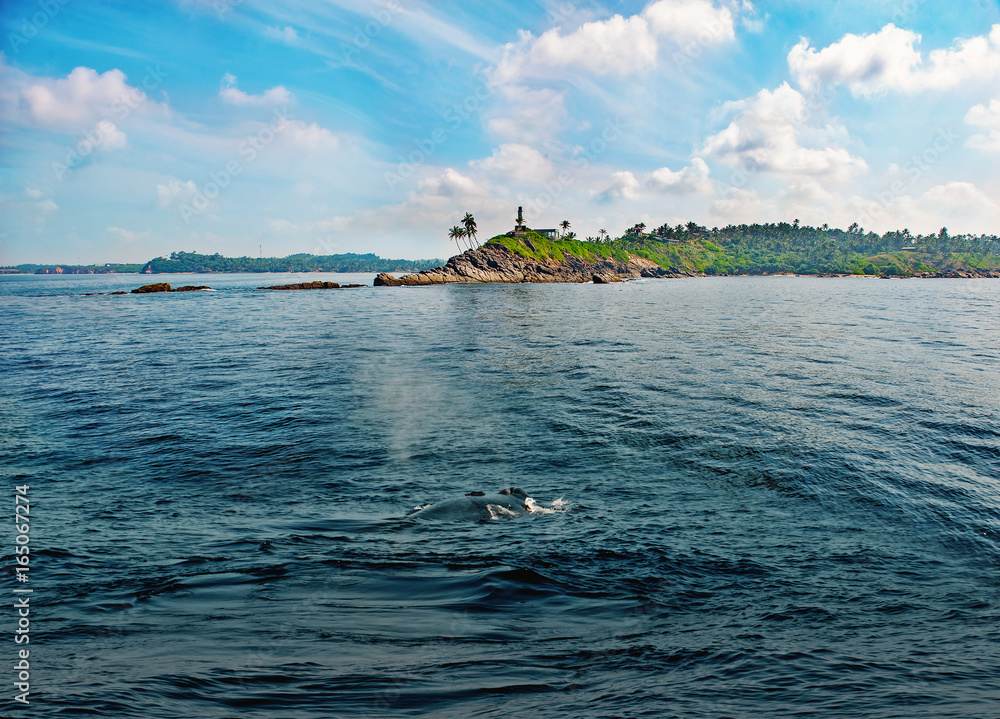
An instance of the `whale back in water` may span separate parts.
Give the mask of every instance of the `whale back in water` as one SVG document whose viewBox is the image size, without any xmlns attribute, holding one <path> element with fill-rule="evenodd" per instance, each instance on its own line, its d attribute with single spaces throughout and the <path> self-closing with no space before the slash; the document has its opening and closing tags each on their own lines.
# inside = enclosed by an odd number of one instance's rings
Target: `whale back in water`
<svg viewBox="0 0 1000 719">
<path fill-rule="evenodd" d="M 486 493 L 479 491 L 468 493 L 464 496 L 417 508 L 407 516 L 414 518 L 452 521 L 490 519 L 518 516 L 529 512 L 527 492 L 519 488 L 508 488 L 496 493 Z"/>
</svg>

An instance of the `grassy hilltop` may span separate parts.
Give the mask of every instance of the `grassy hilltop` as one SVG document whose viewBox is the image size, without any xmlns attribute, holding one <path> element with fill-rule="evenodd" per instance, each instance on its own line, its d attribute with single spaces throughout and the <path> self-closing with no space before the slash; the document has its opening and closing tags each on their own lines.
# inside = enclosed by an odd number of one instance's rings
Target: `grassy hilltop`
<svg viewBox="0 0 1000 719">
<path fill-rule="evenodd" d="M 762 274 L 838 274 L 911 276 L 922 273 L 944 273 L 953 271 L 990 270 L 1000 267 L 1000 239 L 995 236 L 948 235 L 946 228 L 933 235 L 911 235 L 907 230 L 880 235 L 864 232 L 854 224 L 847 230 L 782 223 L 729 226 L 710 230 L 691 222 L 676 227 L 662 226 L 647 234 L 635 228 L 615 239 L 582 241 L 574 239 L 550 240 L 530 230 L 523 238 L 501 235 L 488 242 L 502 245 L 517 254 L 539 260 L 549 259 L 561 261 L 566 253 L 586 259 L 609 258 L 624 262 L 628 253 L 646 258 L 664 268 L 711 275 Z"/>
</svg>

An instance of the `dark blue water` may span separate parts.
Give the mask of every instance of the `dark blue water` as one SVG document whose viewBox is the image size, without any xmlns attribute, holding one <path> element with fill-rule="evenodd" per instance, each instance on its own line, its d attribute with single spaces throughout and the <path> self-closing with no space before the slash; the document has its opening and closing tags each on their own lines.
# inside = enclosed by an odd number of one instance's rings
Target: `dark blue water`
<svg viewBox="0 0 1000 719">
<path fill-rule="evenodd" d="M 0 650 L 4 715 L 131 717 L 962 717 L 1000 718 L 1000 282 L 992 280 L 885 281 L 862 279 L 758 278 L 663 280 L 611 285 L 510 285 L 267 293 L 252 290 L 282 277 L 207 276 L 216 292 L 118 297 L 82 295 L 142 284 L 139 277 L 0 277 L 4 499 L 12 512 L 14 484 L 30 484 L 33 609 L 31 708 L 11 703 L 15 644 Z M 523 487 L 548 512 L 494 520 L 424 521 L 403 518 L 415 505 L 511 486 Z M 4 565 L 12 566 L 13 527 L 8 521 Z"/>
</svg>

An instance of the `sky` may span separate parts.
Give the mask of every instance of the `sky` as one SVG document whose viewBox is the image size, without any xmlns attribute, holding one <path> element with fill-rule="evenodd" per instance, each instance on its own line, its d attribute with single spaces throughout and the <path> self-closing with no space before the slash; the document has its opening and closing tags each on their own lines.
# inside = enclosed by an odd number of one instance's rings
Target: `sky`
<svg viewBox="0 0 1000 719">
<path fill-rule="evenodd" d="M 417 259 L 454 255 L 447 231 L 471 211 L 483 239 L 512 229 L 519 205 L 529 226 L 549 229 L 568 219 L 577 236 L 618 235 L 639 221 L 651 227 L 694 221 L 704 226 L 782 221 L 886 231 L 1000 233 L 1000 8 L 997 0 L 726 0 L 425 2 L 421 0 L 166 0 L 151 2 L 62 0 L 4 1 L 0 7 L 0 264 L 140 262 L 175 251 L 268 256 L 373 252 L 383 257 Z"/>
</svg>

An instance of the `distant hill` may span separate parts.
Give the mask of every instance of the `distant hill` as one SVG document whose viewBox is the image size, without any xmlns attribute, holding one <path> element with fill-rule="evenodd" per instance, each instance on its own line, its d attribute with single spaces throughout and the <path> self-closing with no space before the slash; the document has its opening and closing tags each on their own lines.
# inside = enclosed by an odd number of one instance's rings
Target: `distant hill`
<svg viewBox="0 0 1000 719">
<path fill-rule="evenodd" d="M 361 255 L 352 253 L 320 256 L 305 254 L 296 254 L 283 258 L 256 258 L 248 257 L 228 258 L 219 254 L 203 255 L 196 253 L 174 252 L 167 258 L 155 258 L 142 268 L 142 273 L 217 272 L 239 273 L 276 272 L 403 272 L 417 271 L 441 264 L 441 259 L 416 260 L 384 259 L 372 253 Z"/>
<path fill-rule="evenodd" d="M 229 273 L 304 272 L 415 272 L 443 264 L 443 259 L 418 260 L 384 259 L 374 254 L 345 254 L 318 256 L 306 254 L 297 254 L 282 258 L 225 257 L 219 254 L 208 255 L 179 251 L 173 253 L 167 258 L 160 257 L 143 264 L 71 265 L 52 265 L 24 264 L 0 269 L 3 274 L 80 274 L 135 273 L 159 274 L 174 273 L 202 273 L 225 272 Z"/>
</svg>

